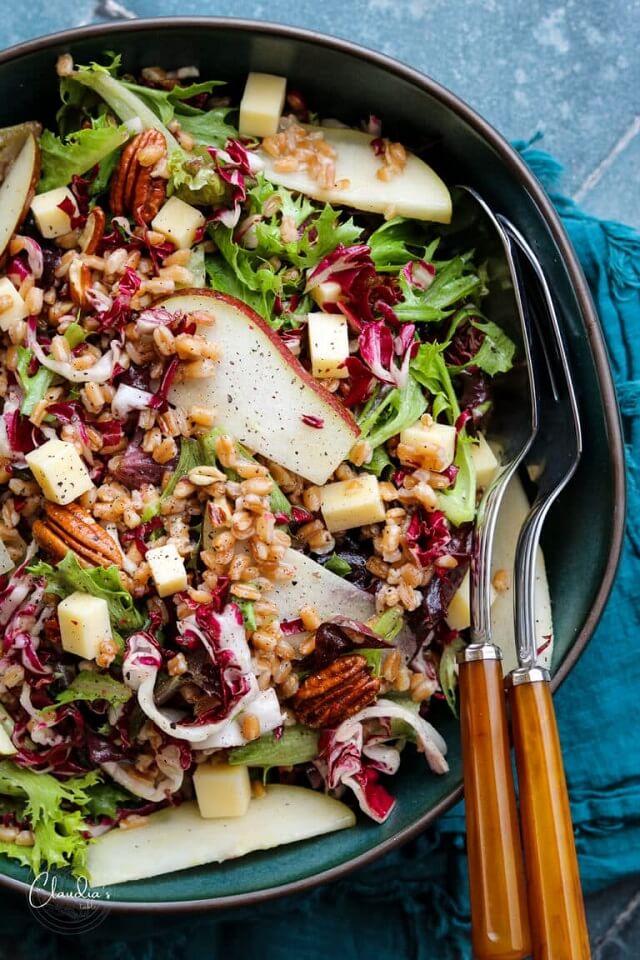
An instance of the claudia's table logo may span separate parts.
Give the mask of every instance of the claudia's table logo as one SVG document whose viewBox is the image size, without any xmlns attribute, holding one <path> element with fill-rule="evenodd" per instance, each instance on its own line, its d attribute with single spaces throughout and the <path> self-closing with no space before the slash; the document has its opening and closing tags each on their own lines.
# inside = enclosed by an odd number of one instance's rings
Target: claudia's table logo
<svg viewBox="0 0 640 960">
<path fill-rule="evenodd" d="M 44 927 L 58 934 L 77 935 L 85 934 L 100 925 L 106 918 L 109 911 L 103 903 L 111 898 L 108 891 L 91 889 L 85 877 L 80 876 L 75 879 L 75 889 L 61 889 L 59 878 L 54 874 L 46 871 L 37 875 L 30 886 L 28 897 L 29 909 L 36 920 Z"/>
</svg>

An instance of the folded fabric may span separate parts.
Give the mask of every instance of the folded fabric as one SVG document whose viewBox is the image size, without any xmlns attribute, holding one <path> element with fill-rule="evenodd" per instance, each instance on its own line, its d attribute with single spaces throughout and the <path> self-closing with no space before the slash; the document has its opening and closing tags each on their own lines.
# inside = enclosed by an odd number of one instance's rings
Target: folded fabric
<svg viewBox="0 0 640 960">
<path fill-rule="evenodd" d="M 607 340 L 623 418 L 629 481 L 629 518 L 624 557 L 612 597 L 593 639 L 557 695 L 556 701 L 584 887 L 589 892 L 640 871 L 640 609 L 635 600 L 640 580 L 640 368 L 640 237 L 628 227 L 591 218 L 558 191 L 559 163 L 536 148 L 535 141 L 516 145 L 549 192 L 575 245 L 596 303 Z M 274 960 L 326 960 L 338 953 L 346 960 L 466 960 L 470 955 L 463 807 L 459 805 L 417 840 L 332 885 L 257 906 L 222 913 L 148 917 L 115 915 L 83 938 L 57 937 L 34 921 L 22 898 L 3 893 L 4 941 L 7 956 L 22 960 L 86 957 L 85 943 L 90 939 L 94 960 L 169 960 L 184 956 L 241 960 L 255 952 Z"/>
</svg>

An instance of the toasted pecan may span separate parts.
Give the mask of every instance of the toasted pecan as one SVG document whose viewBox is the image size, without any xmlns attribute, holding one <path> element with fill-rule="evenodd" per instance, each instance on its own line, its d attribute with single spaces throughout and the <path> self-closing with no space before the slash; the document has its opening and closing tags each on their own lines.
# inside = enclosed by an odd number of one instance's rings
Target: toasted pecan
<svg viewBox="0 0 640 960">
<path fill-rule="evenodd" d="M 366 659 L 358 654 L 352 654 L 338 658 L 330 664 L 306 678 L 300 686 L 291 704 L 299 720 L 311 727 L 318 728 L 335 727 L 374 701 L 380 689 L 380 681 L 371 675 Z"/>
<path fill-rule="evenodd" d="M 45 517 L 35 521 L 32 530 L 34 538 L 41 547 L 57 561 L 62 560 L 69 551 L 73 551 L 82 566 L 122 566 L 122 554 L 116 542 L 110 534 L 92 518 L 90 514 L 75 503 L 63 506 L 46 501 L 44 505 Z"/>
<path fill-rule="evenodd" d="M 152 170 L 139 162 L 138 156 L 141 151 L 147 151 L 154 146 L 166 153 L 166 140 L 159 130 L 147 130 L 132 139 L 123 151 L 117 168 L 113 176 L 110 194 L 110 205 L 112 213 L 119 216 L 126 215 L 133 216 L 137 223 L 148 225 L 157 214 L 165 200 L 167 184 L 164 178 L 153 175 Z"/>
</svg>

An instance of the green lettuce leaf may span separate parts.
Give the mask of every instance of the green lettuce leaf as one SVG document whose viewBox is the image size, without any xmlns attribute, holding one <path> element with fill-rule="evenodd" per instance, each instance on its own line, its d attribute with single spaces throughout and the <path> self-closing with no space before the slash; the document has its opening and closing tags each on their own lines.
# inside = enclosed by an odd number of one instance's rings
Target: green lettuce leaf
<svg viewBox="0 0 640 960">
<path fill-rule="evenodd" d="M 64 598 L 76 591 L 82 592 L 105 599 L 108 605 L 110 618 L 114 632 L 128 634 L 142 628 L 144 621 L 143 614 L 136 608 L 132 595 L 121 586 L 118 569 L 115 565 L 105 568 L 81 568 L 75 553 L 69 551 L 63 560 L 54 567 L 46 562 L 39 562 L 31 565 L 28 569 L 33 575 L 46 578 L 47 582 L 47 591 Z"/>
<path fill-rule="evenodd" d="M 259 175 L 257 188 L 249 192 L 252 213 L 262 214 L 266 202 L 273 204 L 276 199 L 279 205 L 272 215 L 256 224 L 257 248 L 252 252 L 255 258 L 265 260 L 272 256 L 277 256 L 300 270 L 311 269 L 340 244 L 349 246 L 360 237 L 362 230 L 355 225 L 352 218 L 341 223 L 341 212 L 326 204 L 317 216 L 315 206 L 302 194 L 295 196 L 288 189 L 268 184 Z M 300 234 L 296 240 L 284 242 L 281 230 L 283 219 L 293 221 Z"/>
<path fill-rule="evenodd" d="M 232 296 L 247 304 L 267 322 L 273 326 L 273 307 L 275 299 L 274 290 L 279 286 L 274 274 L 265 270 L 261 272 L 260 280 L 264 281 L 264 289 L 260 291 L 254 290 L 241 279 L 233 265 L 220 255 L 208 255 L 205 260 L 205 266 L 208 282 L 212 289 Z M 229 252 L 234 255 L 229 247 Z M 273 282 L 270 277 L 274 278 Z"/>
<path fill-rule="evenodd" d="M 439 238 L 427 246 L 425 242 L 424 227 L 420 222 L 401 217 L 397 217 L 386 222 L 372 233 L 367 241 L 371 251 L 371 257 L 378 272 L 395 272 L 412 260 L 426 259 L 430 261 L 439 243 Z"/>
<path fill-rule="evenodd" d="M 470 367 L 476 367 L 493 377 L 497 374 L 508 372 L 512 367 L 516 348 L 514 343 L 503 330 L 491 321 L 484 322 L 475 318 L 470 320 L 471 325 L 485 334 L 484 338 L 477 353 L 463 365 L 448 368 L 453 375 Z"/>
<path fill-rule="evenodd" d="M 358 424 L 361 430 L 361 437 L 369 442 L 374 449 L 396 435 L 403 429 L 418 420 L 426 408 L 426 400 L 415 377 L 410 376 L 404 389 L 394 388 L 386 392 L 382 391 L 374 397 L 374 403 L 369 402 L 358 419 Z"/>
<path fill-rule="evenodd" d="M 364 657 L 371 671 L 372 676 L 381 678 L 387 651 L 383 648 L 370 648 L 358 647 L 357 654 Z"/>
<path fill-rule="evenodd" d="M 228 139 L 233 139 L 239 136 L 237 129 L 226 120 L 232 108 L 219 107 L 203 112 L 193 113 L 188 116 L 180 114 L 179 119 L 182 130 L 189 134 L 199 143 L 223 147 Z"/>
<path fill-rule="evenodd" d="M 121 808 L 137 808 L 141 802 L 139 798 L 122 788 L 111 783 L 97 783 L 87 789 L 88 801 L 84 809 L 86 815 L 95 820 L 105 817 L 115 819 Z"/>
<path fill-rule="evenodd" d="M 444 413 L 450 424 L 454 424 L 461 413 L 449 372 L 442 353 L 448 344 L 429 343 L 421 345 L 411 365 L 411 374 L 433 395 L 432 414 L 436 420 Z M 459 469 L 454 486 L 437 493 L 438 505 L 450 521 L 456 525 L 473 520 L 475 515 L 476 483 L 475 467 L 471 453 L 471 442 L 464 427 L 458 435 L 454 463 Z"/>
<path fill-rule="evenodd" d="M 403 610 L 399 607 L 393 607 L 388 609 L 369 621 L 369 626 L 387 642 L 392 643 L 404 626 L 404 617 Z"/>
<path fill-rule="evenodd" d="M 454 305 L 484 288 L 483 281 L 474 270 L 470 260 L 470 253 L 436 264 L 436 274 L 432 283 L 425 291 L 412 287 L 404 276 L 400 274 L 398 281 L 405 300 L 394 307 L 398 319 L 404 322 L 429 322 L 441 320 L 451 315 Z"/>
<path fill-rule="evenodd" d="M 285 727 L 280 738 L 276 739 L 273 733 L 266 734 L 242 747 L 233 748 L 228 755 L 228 762 L 233 765 L 239 764 L 251 767 L 291 766 L 313 760 L 317 756 L 319 732 L 301 725 L 297 725 L 290 727 Z"/>
<path fill-rule="evenodd" d="M 22 807 L 21 812 L 29 821 L 36 840 L 31 848 L 5 842 L 0 843 L 0 852 L 18 861 L 38 873 L 43 864 L 46 868 L 73 866 L 76 871 L 81 870 L 85 862 L 87 841 L 81 834 L 85 826 L 83 819 L 89 799 L 88 789 L 100 780 L 99 771 L 92 771 L 82 777 L 73 777 L 61 782 L 49 774 L 41 774 L 19 767 L 11 761 L 1 761 L 0 766 L 0 795 L 17 798 Z"/>
<path fill-rule="evenodd" d="M 28 417 L 32 414 L 35 408 L 44 397 L 55 378 L 55 374 L 43 366 L 39 366 L 35 374 L 31 377 L 28 372 L 33 356 L 32 350 L 18 345 L 17 352 L 17 362 L 16 371 L 24 394 L 20 409 L 21 414 Z"/>
<path fill-rule="evenodd" d="M 445 696 L 447 703 L 455 716 L 457 716 L 456 693 L 457 682 L 456 661 L 457 654 L 464 646 L 464 641 L 459 637 L 457 637 L 445 646 L 440 659 L 439 670 L 439 680 L 441 688 Z"/>
<path fill-rule="evenodd" d="M 75 174 L 80 176 L 112 154 L 117 155 L 117 151 L 130 138 L 130 133 L 126 127 L 101 124 L 95 127 L 82 129 L 70 134 L 63 140 L 49 130 L 45 130 L 40 138 L 42 171 L 38 187 L 40 193 L 69 184 Z"/>
<path fill-rule="evenodd" d="M 198 82 L 183 86 L 177 85 L 168 90 L 153 88 L 122 80 L 122 85 L 138 97 L 156 114 L 163 124 L 168 125 L 181 110 L 198 115 L 202 111 L 181 102 L 203 93 L 211 93 L 216 86 L 224 85 L 222 81 L 210 81 Z M 184 119 L 180 117 L 181 127 Z"/>
<path fill-rule="evenodd" d="M 344 577 L 351 573 L 352 567 L 348 562 L 334 553 L 324 564 L 325 568 L 339 576 Z"/>
<path fill-rule="evenodd" d="M 169 156 L 168 167 L 170 175 L 169 184 L 169 192 L 174 193 L 180 199 L 191 204 L 207 206 L 212 205 L 218 205 L 224 200 L 226 193 L 226 186 L 224 182 L 219 176 L 205 148 L 196 147 L 189 155 L 184 151 L 172 151 Z"/>
<path fill-rule="evenodd" d="M 458 473 L 453 487 L 436 492 L 438 507 L 454 525 L 458 526 L 474 519 L 476 512 L 476 474 L 475 467 L 471 452 L 473 442 L 464 429 L 458 435 L 454 463 L 458 468 Z"/>
<path fill-rule="evenodd" d="M 363 470 L 376 476 L 380 477 L 384 474 L 385 470 L 393 469 L 393 464 L 386 450 L 383 446 L 377 446 L 374 450 L 370 461 L 362 465 Z"/>
<path fill-rule="evenodd" d="M 131 690 L 124 684 L 105 672 L 83 670 L 78 673 L 69 686 L 56 696 L 56 706 L 77 701 L 88 701 L 103 700 L 108 701 L 111 706 L 116 707 L 125 703 L 131 698 Z M 55 706 L 44 709 L 55 709 Z"/>
<path fill-rule="evenodd" d="M 255 616 L 254 601 L 245 599 L 236 599 L 235 601 L 241 612 L 246 630 L 253 633 L 257 628 L 257 624 Z"/>
</svg>

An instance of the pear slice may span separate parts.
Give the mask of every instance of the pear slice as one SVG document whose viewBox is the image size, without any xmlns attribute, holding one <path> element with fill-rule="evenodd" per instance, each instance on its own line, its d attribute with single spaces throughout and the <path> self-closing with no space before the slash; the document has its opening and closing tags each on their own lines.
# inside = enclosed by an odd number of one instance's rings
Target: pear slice
<svg viewBox="0 0 640 960">
<path fill-rule="evenodd" d="M 373 139 L 370 134 L 346 128 L 318 127 L 307 126 L 308 132 L 322 137 L 336 151 L 335 170 L 335 183 L 341 185 L 325 189 L 304 170 L 283 171 L 277 169 L 277 159 L 260 148 L 259 155 L 264 163 L 264 175 L 268 180 L 317 200 L 340 206 L 352 207 L 359 210 L 383 214 L 388 217 L 399 216 L 443 223 L 450 223 L 452 210 L 450 193 L 443 181 L 424 161 L 407 151 L 406 167 L 386 181 L 379 178 L 378 173 L 382 167 L 382 161 L 371 146 Z"/>
<path fill-rule="evenodd" d="M 87 873 L 91 887 L 104 886 L 152 877 L 209 863 L 218 863 L 243 856 L 253 851 L 264 850 L 353 826 L 356 821 L 354 813 L 343 803 L 325 794 L 297 786 L 269 785 L 264 796 L 252 798 L 245 816 L 226 819 L 205 819 L 200 816 L 197 805 L 190 802 L 152 814 L 144 828 L 131 830 L 113 830 L 99 838 L 89 846 L 87 854 Z"/>
<path fill-rule="evenodd" d="M 505 493 L 497 523 L 492 562 L 492 574 L 504 569 L 508 574 L 508 588 L 503 592 L 497 592 L 492 606 L 492 629 L 494 642 L 501 647 L 503 655 L 503 668 L 505 675 L 517 666 L 517 660 L 513 608 L 513 569 L 517 539 L 522 525 L 530 507 L 528 499 L 520 479 L 516 476 L 511 481 Z M 543 553 L 539 548 L 535 565 L 536 588 L 535 597 L 536 634 L 538 648 L 544 647 L 537 659 L 538 665 L 549 668 L 553 650 L 553 626 L 551 600 Z"/>
<path fill-rule="evenodd" d="M 0 183 L 2 182 L 21 149 L 27 136 L 31 133 L 38 139 L 42 131 L 41 124 L 36 121 L 28 121 L 17 125 L 0 129 Z"/>
<path fill-rule="evenodd" d="M 216 410 L 218 420 L 233 437 L 254 451 L 316 484 L 323 485 L 347 455 L 359 435 L 359 428 L 348 410 L 307 372 L 274 332 L 250 307 L 235 298 L 210 290 L 190 290 L 167 299 L 163 304 L 167 311 L 188 313 L 199 312 L 210 315 L 214 320 L 213 326 L 201 326 L 198 332 L 211 342 L 221 345 L 222 356 L 212 377 L 176 383 L 169 393 L 169 400 L 187 409 L 196 403 Z"/>
<path fill-rule="evenodd" d="M 40 170 L 40 149 L 34 134 L 29 132 L 22 146 L 0 186 L 0 256 L 4 253 L 13 235 L 26 215 L 35 192 Z"/>
</svg>

